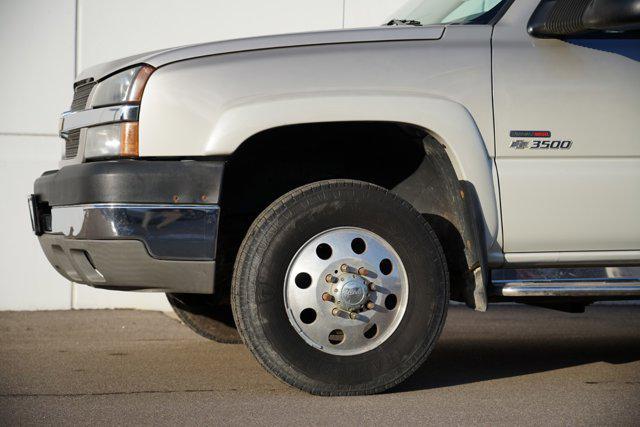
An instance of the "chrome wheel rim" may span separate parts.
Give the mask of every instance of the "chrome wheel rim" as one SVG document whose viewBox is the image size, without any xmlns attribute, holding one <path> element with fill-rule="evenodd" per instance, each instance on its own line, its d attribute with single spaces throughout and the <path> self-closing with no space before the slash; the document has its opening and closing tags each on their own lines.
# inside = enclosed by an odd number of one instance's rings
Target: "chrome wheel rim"
<svg viewBox="0 0 640 427">
<path fill-rule="evenodd" d="M 284 297 L 285 307 L 290 323 L 306 343 L 323 352 L 336 355 L 354 355 L 364 353 L 378 347 L 391 336 L 401 322 L 406 309 L 409 289 L 406 271 L 399 256 L 388 242 L 376 234 L 365 229 L 353 227 L 340 227 L 325 231 L 315 236 L 302 245 L 289 264 L 284 283 Z"/>
</svg>

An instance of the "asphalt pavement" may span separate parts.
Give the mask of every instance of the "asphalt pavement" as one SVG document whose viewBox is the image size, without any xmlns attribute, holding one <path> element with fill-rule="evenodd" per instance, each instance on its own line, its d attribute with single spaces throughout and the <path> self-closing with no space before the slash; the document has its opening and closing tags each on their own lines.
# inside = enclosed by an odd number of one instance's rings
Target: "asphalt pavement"
<svg viewBox="0 0 640 427">
<path fill-rule="evenodd" d="M 594 306 L 584 314 L 570 314 L 523 306 L 494 306 L 484 315 L 458 306 L 451 307 L 444 333 L 430 359 L 414 376 L 397 388 L 377 396 L 333 398 L 314 397 L 286 386 L 263 371 L 243 345 L 221 345 L 203 339 L 164 313 L 127 310 L 97 310 L 30 312 L 0 312 L 0 425 L 52 424 L 57 425 L 170 425 L 266 425 L 295 424 L 302 425 L 415 424 L 460 425 L 640 425 L 640 306 Z"/>
</svg>

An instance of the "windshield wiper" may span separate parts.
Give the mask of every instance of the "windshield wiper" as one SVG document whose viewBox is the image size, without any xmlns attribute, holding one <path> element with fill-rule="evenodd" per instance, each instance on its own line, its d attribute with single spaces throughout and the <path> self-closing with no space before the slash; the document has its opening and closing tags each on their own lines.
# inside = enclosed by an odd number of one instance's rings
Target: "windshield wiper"
<svg viewBox="0 0 640 427">
<path fill-rule="evenodd" d="M 422 26 L 421 22 L 417 20 L 401 19 L 392 19 L 385 25 L 390 26 Z"/>
</svg>

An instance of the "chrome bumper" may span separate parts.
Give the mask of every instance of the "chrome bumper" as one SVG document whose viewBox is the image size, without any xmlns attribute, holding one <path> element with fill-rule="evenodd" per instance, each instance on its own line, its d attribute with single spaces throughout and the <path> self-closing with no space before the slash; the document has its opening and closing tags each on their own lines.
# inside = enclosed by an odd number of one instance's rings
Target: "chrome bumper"
<svg viewBox="0 0 640 427">
<path fill-rule="evenodd" d="M 214 286 L 215 252 L 219 211 L 218 205 L 174 205 L 92 204 L 89 205 L 51 207 L 50 223 L 46 224 L 39 240 L 47 258 L 60 274 L 72 281 L 102 288 L 128 290 L 148 290 L 170 292 L 212 293 Z"/>
<path fill-rule="evenodd" d="M 84 240 L 138 240 L 144 243 L 151 257 L 160 259 L 205 261 L 215 259 L 215 247 L 219 209 L 218 205 L 164 205 L 100 204 L 53 207 L 51 211 L 51 227 L 44 232 L 63 235 L 68 238 Z"/>
</svg>

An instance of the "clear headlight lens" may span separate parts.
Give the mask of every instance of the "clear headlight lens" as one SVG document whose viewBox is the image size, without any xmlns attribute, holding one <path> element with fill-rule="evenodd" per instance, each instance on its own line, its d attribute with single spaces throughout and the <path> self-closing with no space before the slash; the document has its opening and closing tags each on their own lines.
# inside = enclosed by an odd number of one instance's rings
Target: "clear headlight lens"
<svg viewBox="0 0 640 427">
<path fill-rule="evenodd" d="M 139 153 L 138 144 L 138 122 L 122 122 L 90 127 L 86 130 L 84 153 L 84 158 L 137 157 Z M 149 65 L 141 65 L 124 70 L 98 83 L 93 89 L 90 95 L 89 106 L 93 108 L 114 105 L 140 102 L 144 88 L 150 76 L 156 69 Z"/>
<path fill-rule="evenodd" d="M 97 84 L 91 93 L 90 106 L 95 107 L 133 102 L 140 102 L 144 88 L 149 77 L 155 69 L 148 65 L 144 65 L 128 69 L 114 75 Z"/>
<path fill-rule="evenodd" d="M 126 122 L 124 123 L 116 123 L 88 128 L 85 141 L 85 158 L 125 157 L 134 157 L 138 156 L 138 122 Z"/>
</svg>

